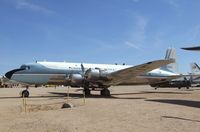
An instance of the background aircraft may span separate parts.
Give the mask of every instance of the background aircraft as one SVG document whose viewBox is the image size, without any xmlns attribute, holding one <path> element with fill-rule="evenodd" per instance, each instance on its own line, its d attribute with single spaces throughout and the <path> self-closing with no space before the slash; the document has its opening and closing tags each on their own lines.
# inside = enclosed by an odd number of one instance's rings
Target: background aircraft
<svg viewBox="0 0 200 132">
<path fill-rule="evenodd" d="M 192 74 L 196 74 L 200 73 L 200 67 L 196 64 L 198 63 L 192 63 L 190 64 L 191 72 Z"/>
<path fill-rule="evenodd" d="M 192 76 L 197 75 L 200 73 L 200 67 L 195 63 L 191 63 L 190 68 L 191 66 L 191 74 Z M 199 87 L 200 85 L 200 77 L 192 77 L 192 86 Z"/>
<path fill-rule="evenodd" d="M 157 87 L 156 86 L 153 86 L 156 87 L 156 88 L 155 89 L 158 87 L 162 88 L 170 88 L 168 87 L 174 88 L 176 87 L 180 89 L 180 88 L 185 87 L 188 89 L 190 88 L 188 87 L 199 87 L 200 85 L 200 79 L 199 75 L 200 71 L 200 67 L 195 63 L 191 63 L 190 68 L 191 66 L 191 73 L 189 73 L 189 75 L 182 77 L 181 77 L 177 79 L 173 79 L 170 81 L 165 82 L 157 84 L 157 86 Z"/>
<path fill-rule="evenodd" d="M 177 79 L 173 79 L 169 81 L 162 82 L 154 84 L 151 84 L 152 87 L 155 87 L 155 89 L 160 88 L 179 88 L 179 89 L 183 87 L 186 87 L 188 90 L 190 86 L 191 88 L 191 83 L 192 83 L 191 79 L 188 75 L 188 77 L 181 77 Z"/>
<path fill-rule="evenodd" d="M 187 50 L 200 51 L 200 46 L 196 46 L 194 47 L 190 47 L 180 48 L 186 50 Z"/>
<path fill-rule="evenodd" d="M 170 58 L 175 60 L 175 63 L 171 64 L 170 63 L 170 67 L 168 66 L 171 71 L 178 75 L 180 75 L 173 79 L 169 80 L 162 81 L 160 82 L 152 83 L 149 85 L 156 88 L 154 89 L 161 88 L 179 88 L 179 89 L 183 87 L 187 87 L 185 88 L 189 89 L 189 86 L 190 88 L 193 80 L 193 76 L 195 75 L 184 75 L 180 76 L 182 75 L 176 72 L 178 71 L 177 68 L 177 61 L 176 50 L 174 49 L 168 49 L 166 53 L 165 59 L 170 59 Z M 194 68 L 197 69 L 197 68 L 193 66 Z"/>
</svg>

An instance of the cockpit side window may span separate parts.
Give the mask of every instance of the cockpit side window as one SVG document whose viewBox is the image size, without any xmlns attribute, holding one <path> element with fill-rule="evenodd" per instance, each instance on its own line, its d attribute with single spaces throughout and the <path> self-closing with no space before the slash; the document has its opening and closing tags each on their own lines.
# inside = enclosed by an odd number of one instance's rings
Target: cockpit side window
<svg viewBox="0 0 200 132">
<path fill-rule="evenodd" d="M 19 68 L 21 69 L 25 69 L 26 67 L 27 66 L 23 65 Z"/>
<path fill-rule="evenodd" d="M 30 68 L 30 66 L 24 65 L 23 64 L 20 68 L 20 69 L 29 70 Z"/>
</svg>

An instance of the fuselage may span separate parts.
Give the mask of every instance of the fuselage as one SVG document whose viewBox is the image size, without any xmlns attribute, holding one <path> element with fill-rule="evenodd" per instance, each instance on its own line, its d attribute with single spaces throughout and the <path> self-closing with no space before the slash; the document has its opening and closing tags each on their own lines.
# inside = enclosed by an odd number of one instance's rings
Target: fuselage
<svg viewBox="0 0 200 132">
<path fill-rule="evenodd" d="M 121 70 L 127 68 L 132 67 L 132 65 L 120 65 L 100 64 L 80 63 L 57 62 L 36 62 L 34 63 L 28 63 L 23 65 L 18 69 L 13 70 L 6 73 L 6 77 L 12 80 L 14 80 L 23 83 L 39 85 L 53 84 L 60 85 L 68 85 L 69 81 L 66 79 L 71 75 L 83 75 L 83 71 L 84 72 L 90 69 L 95 70 L 99 69 L 105 73 L 107 74 Z M 177 74 L 169 70 L 163 70 L 160 68 L 158 68 L 147 73 L 140 75 L 135 78 L 133 76 L 133 80 L 129 82 L 124 82 L 124 84 L 148 84 L 148 80 L 143 78 L 146 77 L 153 77 L 151 78 L 157 77 L 164 78 L 168 76 L 174 75 L 178 75 Z"/>
</svg>

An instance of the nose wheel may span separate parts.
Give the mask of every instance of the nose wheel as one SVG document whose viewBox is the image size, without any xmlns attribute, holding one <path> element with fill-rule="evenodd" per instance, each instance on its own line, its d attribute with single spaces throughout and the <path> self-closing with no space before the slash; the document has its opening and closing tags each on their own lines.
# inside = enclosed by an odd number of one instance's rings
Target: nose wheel
<svg viewBox="0 0 200 132">
<path fill-rule="evenodd" d="M 112 96 L 110 94 L 110 90 L 109 90 L 106 88 L 102 90 L 101 89 L 100 94 L 103 96 L 108 97 Z"/>
</svg>

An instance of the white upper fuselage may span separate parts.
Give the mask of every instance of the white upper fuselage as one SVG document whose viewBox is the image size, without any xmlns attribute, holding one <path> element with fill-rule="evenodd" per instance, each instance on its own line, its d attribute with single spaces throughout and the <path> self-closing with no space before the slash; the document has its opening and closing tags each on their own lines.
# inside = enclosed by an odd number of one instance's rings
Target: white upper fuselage
<svg viewBox="0 0 200 132">
<path fill-rule="evenodd" d="M 113 72 L 127 68 L 132 67 L 132 65 L 120 65 L 114 64 L 116 65 L 110 64 L 99 64 L 83 63 L 76 63 L 60 62 L 37 62 L 37 63 L 42 65 L 50 69 L 55 69 L 76 70 L 78 71 L 81 70 L 81 64 L 84 66 L 85 70 L 88 70 L 89 68 L 94 69 L 98 69 L 96 68 L 107 71 L 110 73 Z M 147 75 L 166 75 L 170 76 L 172 75 L 176 75 L 178 74 L 171 71 L 163 70 L 159 68 L 158 68 L 156 69 L 155 69 L 147 73 Z"/>
<path fill-rule="evenodd" d="M 53 69 L 58 69 L 73 70 L 81 70 L 81 64 L 84 66 L 85 70 L 89 69 L 89 68 L 93 69 L 97 69 L 98 68 L 102 70 L 106 70 L 110 72 L 112 72 L 116 71 L 130 67 L 132 66 L 130 65 L 119 65 L 115 64 L 117 65 L 105 64 L 98 64 L 84 63 L 76 63 L 60 62 L 37 62 L 37 63 L 42 65 L 48 68 Z"/>
<path fill-rule="evenodd" d="M 106 73 L 110 73 L 114 72 L 131 67 L 134 67 L 130 65 L 120 65 L 100 64 L 80 63 L 57 62 L 37 62 L 35 63 L 29 63 L 21 66 L 20 69 L 16 69 L 11 71 L 8 76 L 9 79 L 24 83 L 33 84 L 45 85 L 46 84 L 54 84 L 65 85 L 66 83 L 66 77 L 67 77 L 72 74 L 82 74 L 84 69 L 84 71 L 85 71 L 89 69 L 99 69 L 106 72 Z M 168 76 L 177 75 L 177 74 L 173 72 L 168 70 L 164 70 L 160 68 L 158 68 L 147 73 L 137 76 L 138 79 L 133 79 L 133 82 L 124 82 L 127 83 L 142 83 L 147 83 L 148 80 L 141 79 L 144 77 L 164 77 Z"/>
</svg>

